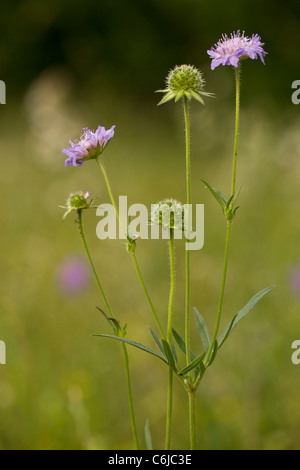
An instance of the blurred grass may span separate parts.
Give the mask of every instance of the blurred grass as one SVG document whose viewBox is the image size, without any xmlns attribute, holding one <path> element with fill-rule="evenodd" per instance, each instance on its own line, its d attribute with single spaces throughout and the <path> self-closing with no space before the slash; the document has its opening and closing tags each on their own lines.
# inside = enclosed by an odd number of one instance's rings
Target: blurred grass
<svg viewBox="0 0 300 470">
<path fill-rule="evenodd" d="M 90 335 L 110 331 L 95 306 L 103 304 L 92 279 L 87 291 L 72 298 L 63 297 L 55 282 L 58 266 L 69 255 L 83 252 L 77 228 L 71 215 L 63 224 L 61 206 L 70 192 L 86 188 L 102 202 L 109 202 L 103 180 L 94 162 L 87 163 L 81 168 L 64 168 L 61 150 L 72 139 L 79 137 L 81 128 L 116 125 L 116 134 L 103 156 L 115 196 L 128 195 L 128 205 L 137 202 L 148 205 L 168 196 L 185 201 L 183 116 L 181 106 L 173 103 L 157 108 L 158 95 L 144 103 L 133 103 L 109 89 L 95 100 L 92 90 L 84 103 L 74 100 L 72 84 L 60 71 L 50 70 L 33 83 L 21 106 L 1 107 L 1 187 L 4 198 L 1 214 L 1 280 L 0 337 L 7 346 L 7 365 L 0 367 L 0 449 L 131 449 L 132 445 L 122 354 L 119 344 Z M 278 113 L 273 111 L 272 104 L 256 102 L 244 108 L 242 100 L 238 172 L 238 184 L 242 185 L 240 205 L 234 225 L 222 326 L 258 291 L 270 285 L 277 286 L 238 327 L 220 353 L 199 389 L 197 405 L 198 447 L 202 449 L 299 449 L 299 370 L 291 362 L 291 344 L 299 336 L 299 296 L 291 292 L 289 281 L 290 269 L 299 263 L 299 175 L 300 165 L 299 118 L 294 105 Z M 210 328 L 214 325 L 221 276 L 225 231 L 225 224 L 219 208 L 200 180 L 205 179 L 224 192 L 229 193 L 234 116 L 232 107 L 222 105 L 221 81 L 215 83 L 216 100 L 207 100 L 206 106 L 192 105 L 192 173 L 193 201 L 205 204 L 205 247 L 192 255 L 192 302 L 205 317 Z M 152 346 L 146 324 L 155 327 L 129 257 L 119 240 L 98 241 L 95 230 L 98 219 L 90 210 L 84 219 L 87 238 L 102 280 L 116 316 L 127 325 L 128 337 Z M 129 349 L 138 429 L 142 435 L 145 422 L 149 417 L 154 448 L 161 448 L 164 442 L 167 371 L 160 362 L 138 351 Z M 137 255 L 143 275 L 160 316 L 165 320 L 168 300 L 168 255 L 165 241 L 138 241 Z M 178 381 L 175 385 L 173 449 L 188 448 L 187 398 Z M 176 329 L 183 331 L 184 287 L 183 246 L 179 241 L 176 245 L 176 289 L 174 319 Z M 193 321 L 192 341 L 195 352 L 202 352 Z M 243 93 L 247 92 L 247 83 L 243 84 Z"/>
</svg>

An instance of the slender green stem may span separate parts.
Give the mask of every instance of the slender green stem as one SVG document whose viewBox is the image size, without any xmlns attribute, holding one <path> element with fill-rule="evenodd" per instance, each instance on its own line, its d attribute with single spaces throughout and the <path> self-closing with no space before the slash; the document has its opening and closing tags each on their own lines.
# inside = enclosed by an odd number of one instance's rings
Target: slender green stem
<svg viewBox="0 0 300 470">
<path fill-rule="evenodd" d="M 190 433 L 190 438 L 191 436 L 190 443 L 190 449 L 195 451 L 196 447 L 196 419 L 195 398 L 195 390 L 189 390 L 189 413 Z"/>
<path fill-rule="evenodd" d="M 104 166 L 100 160 L 98 159 L 96 159 L 96 160 L 100 167 L 106 183 L 107 188 L 110 198 L 112 204 L 115 210 L 118 221 L 120 224 L 124 234 L 125 234 L 127 238 L 127 231 L 124 227 L 120 218 L 119 214 L 114 198 L 111 188 L 107 173 Z"/>
<path fill-rule="evenodd" d="M 170 291 L 169 296 L 168 315 L 168 319 L 167 332 L 168 344 L 172 350 L 172 323 L 173 305 L 175 285 L 175 267 L 174 244 L 174 233 L 173 229 L 170 229 L 169 249 L 170 261 Z M 167 400 L 167 410 L 166 433 L 166 450 L 170 450 L 171 430 L 172 403 L 173 385 L 173 374 L 172 369 L 173 368 L 169 367 L 168 393 Z"/>
<path fill-rule="evenodd" d="M 129 367 L 129 362 L 127 349 L 126 345 L 122 342 L 123 351 L 124 355 L 125 363 L 126 376 L 127 384 L 127 388 L 129 401 L 130 411 L 132 430 L 136 449 L 138 450 L 140 449 L 137 434 L 134 411 L 132 393 L 130 376 Z"/>
<path fill-rule="evenodd" d="M 80 235 L 87 255 L 90 264 L 96 280 L 98 286 L 101 293 L 106 306 L 111 317 L 114 318 L 110 305 L 107 298 L 105 294 L 93 261 L 89 251 L 84 233 L 82 218 L 82 211 L 78 209 L 78 219 Z"/>
<path fill-rule="evenodd" d="M 131 254 L 136 271 L 139 280 L 142 288 L 147 300 L 154 318 L 156 322 L 158 328 L 161 334 L 162 338 L 166 340 L 166 337 L 154 307 L 143 279 L 137 260 L 135 253 Z"/>
<path fill-rule="evenodd" d="M 135 253 L 132 253 L 132 257 L 137 275 L 147 300 L 156 323 L 161 334 L 164 339 L 166 338 L 154 307 L 144 281 L 136 258 Z M 99 165 L 104 177 L 109 195 L 111 201 L 116 213 L 116 215 L 120 224 L 124 234 L 125 234 L 127 238 L 127 231 L 124 227 L 121 220 L 113 195 L 108 177 L 105 169 L 103 165 L 99 159 L 95 159 Z"/>
<path fill-rule="evenodd" d="M 171 424 L 172 408 L 172 404 L 173 384 L 173 373 L 171 367 L 169 367 L 168 384 L 167 406 L 167 410 L 166 429 L 166 439 L 165 450 L 170 450 L 171 432 Z"/>
<path fill-rule="evenodd" d="M 187 209 L 187 215 L 186 219 L 187 223 L 187 234 L 190 230 L 190 213 L 189 215 L 191 200 L 191 185 L 190 150 L 190 140 L 189 117 L 188 102 L 186 97 L 184 96 L 183 100 L 184 104 L 185 129 L 186 149 L 186 187 Z M 187 365 L 191 362 L 190 355 L 190 252 L 186 248 L 185 257 L 186 278 L 185 295 L 185 333 L 186 355 L 186 359 Z"/>
<path fill-rule="evenodd" d="M 236 173 L 237 153 L 238 140 L 239 132 L 239 120 L 240 98 L 240 65 L 237 66 L 239 67 L 235 68 L 236 88 L 236 98 L 235 121 L 235 133 L 234 146 L 233 159 L 232 182 L 231 195 L 235 194 Z M 231 203 L 231 207 L 232 209 L 233 202 L 232 200 Z"/>
<path fill-rule="evenodd" d="M 77 210 L 80 235 L 88 258 L 95 277 L 96 281 L 109 313 L 110 317 L 115 318 L 107 298 L 104 291 L 98 275 L 93 261 L 89 251 L 84 233 L 83 227 L 82 216 L 82 210 Z M 137 450 L 139 450 L 139 446 L 138 442 L 136 426 L 135 421 L 135 417 L 133 405 L 131 386 L 130 378 L 129 365 L 128 354 L 126 346 L 123 342 L 122 344 L 125 361 L 125 366 L 127 386 L 129 402 L 130 409 L 130 413 L 132 428 L 133 436 L 135 444 Z"/>
<path fill-rule="evenodd" d="M 216 325 L 209 349 L 203 363 L 205 367 L 208 364 L 214 345 L 217 335 L 220 323 L 222 311 L 225 288 L 227 272 L 228 261 L 230 241 L 232 224 L 232 219 L 227 218 L 227 224 L 226 237 L 223 270 L 218 308 Z M 240 97 L 240 71 L 239 66 L 235 69 L 236 85 L 236 96 L 235 119 L 235 134 L 234 143 L 233 158 L 232 179 L 231 196 L 234 196 L 235 192 L 236 174 L 237 152 L 238 145 L 239 127 L 239 119 Z M 230 206 L 231 211 L 233 207 L 233 197 Z"/>
<path fill-rule="evenodd" d="M 191 194 L 191 172 L 190 149 L 190 129 L 189 116 L 188 101 L 185 95 L 183 99 L 184 105 L 185 131 L 186 163 L 186 188 L 187 210 L 187 215 L 186 219 L 187 227 L 187 233 L 190 234 L 190 216 Z M 186 355 L 186 361 L 187 365 L 191 362 L 190 351 L 190 252 L 186 248 L 185 255 L 186 282 L 185 291 L 185 333 Z M 195 421 L 195 390 L 189 388 L 187 389 L 189 396 L 189 417 L 190 439 L 190 445 L 192 450 L 195 449 L 196 436 Z M 192 373 L 189 372 L 190 387 L 192 383 Z"/>
<path fill-rule="evenodd" d="M 170 288 L 169 297 L 168 314 L 168 318 L 167 337 L 170 347 L 172 347 L 172 323 L 173 303 L 174 299 L 175 281 L 175 266 L 174 243 L 174 232 L 172 228 L 170 231 L 169 247 L 170 263 Z"/>
<path fill-rule="evenodd" d="M 231 231 L 231 222 L 227 222 L 226 240 L 225 245 L 225 249 L 223 269 L 222 277 L 221 288 L 218 307 L 217 318 L 214 333 L 210 345 L 203 363 L 205 367 L 208 363 L 216 340 L 219 327 L 221 318 L 223 302 L 225 289 L 228 262 L 229 250 Z"/>
</svg>

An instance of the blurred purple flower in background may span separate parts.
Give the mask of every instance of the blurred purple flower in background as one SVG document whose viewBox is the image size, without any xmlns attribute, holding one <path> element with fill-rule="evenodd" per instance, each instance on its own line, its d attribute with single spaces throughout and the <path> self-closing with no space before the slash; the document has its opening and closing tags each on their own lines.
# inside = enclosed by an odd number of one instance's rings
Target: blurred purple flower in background
<svg viewBox="0 0 300 470">
<path fill-rule="evenodd" d="M 65 166 L 67 167 L 71 165 L 76 166 L 82 166 L 84 161 L 97 158 L 102 152 L 114 135 L 115 126 L 112 126 L 110 129 L 106 130 L 105 127 L 99 126 L 96 131 L 92 131 L 87 128 L 83 128 L 84 132 L 80 139 L 80 140 L 69 141 L 70 147 L 69 147 L 61 151 L 69 157 L 65 161 Z"/>
<path fill-rule="evenodd" d="M 293 293 L 300 295 L 300 265 L 296 266 L 290 271 L 289 277 L 289 281 L 290 287 Z"/>
<path fill-rule="evenodd" d="M 256 60 L 258 55 L 264 64 L 264 56 L 267 54 L 262 47 L 265 43 L 261 43 L 260 38 L 257 34 L 252 36 L 251 38 L 246 37 L 243 31 L 242 36 L 238 30 L 236 33 L 231 34 L 230 38 L 225 34 L 222 35 L 222 39 L 209 50 L 207 52 L 212 59 L 211 68 L 213 70 L 220 65 L 230 65 L 237 67 L 240 59 L 250 58 Z"/>
<path fill-rule="evenodd" d="M 77 255 L 66 257 L 57 268 L 56 277 L 56 281 L 59 289 L 63 294 L 67 296 L 71 296 L 80 294 L 84 292 L 88 286 L 90 277 L 89 265 L 81 257 Z"/>
</svg>

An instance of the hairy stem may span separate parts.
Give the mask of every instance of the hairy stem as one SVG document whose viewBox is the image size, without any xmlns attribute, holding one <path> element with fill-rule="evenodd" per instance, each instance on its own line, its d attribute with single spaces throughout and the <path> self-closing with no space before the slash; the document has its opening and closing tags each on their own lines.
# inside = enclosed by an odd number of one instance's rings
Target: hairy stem
<svg viewBox="0 0 300 470">
<path fill-rule="evenodd" d="M 82 211 L 78 209 L 78 219 L 80 235 L 90 264 L 94 275 L 98 286 L 106 306 L 110 316 L 113 318 L 115 318 L 112 312 L 112 310 L 109 303 L 104 291 L 97 272 L 93 261 L 89 251 L 84 233 L 83 226 L 82 215 Z"/>
<path fill-rule="evenodd" d="M 93 261 L 89 250 L 87 244 L 86 239 L 84 234 L 82 218 L 82 210 L 77 210 L 80 235 L 88 258 L 93 272 L 98 286 L 108 311 L 111 318 L 115 318 L 107 298 L 104 291 L 98 275 Z M 129 364 L 128 354 L 126 346 L 123 342 L 122 344 L 125 363 L 125 367 L 127 386 L 131 420 L 133 436 L 135 444 L 137 450 L 139 450 L 139 446 L 136 427 L 132 396 L 130 377 Z"/>
<path fill-rule="evenodd" d="M 213 336 L 212 337 L 211 343 L 206 356 L 203 362 L 204 366 L 208 364 L 217 336 L 221 318 L 226 280 L 230 242 L 232 223 L 232 219 L 227 218 L 227 225 L 224 260 L 220 294 L 218 308 L 216 324 Z M 232 197 L 230 205 L 230 211 L 233 207 L 233 197 L 235 193 L 236 176 L 237 154 L 238 143 L 239 129 L 239 120 L 240 98 L 240 71 L 239 66 L 235 69 L 236 85 L 236 96 L 235 119 L 235 131 L 234 144 L 233 155 L 232 178 L 231 195 Z"/>
<path fill-rule="evenodd" d="M 195 390 L 189 390 L 189 415 L 190 435 L 190 449 L 195 451 L 196 447 L 196 419 L 195 398 Z"/>
<path fill-rule="evenodd" d="M 173 229 L 170 229 L 169 249 L 170 261 L 170 289 L 169 296 L 168 315 L 167 336 L 167 340 L 171 350 L 172 350 L 172 323 L 173 305 L 175 285 L 175 267 L 174 244 L 174 233 Z M 172 403 L 173 385 L 173 374 L 172 369 L 170 366 L 169 369 L 168 394 L 167 401 L 167 410 L 166 433 L 166 450 L 170 450 L 171 430 Z"/>
<path fill-rule="evenodd" d="M 143 291 L 145 295 L 156 323 L 162 337 L 162 338 L 166 339 L 166 338 L 165 334 L 161 325 L 154 307 L 152 302 L 145 284 L 139 267 L 135 253 L 130 254 L 132 257 L 136 272 L 141 285 Z"/>
<path fill-rule="evenodd" d="M 217 318 L 213 336 L 212 337 L 210 345 L 205 358 L 203 362 L 204 366 L 206 367 L 209 361 L 215 342 L 219 328 L 221 318 L 223 302 L 225 289 L 228 262 L 229 250 L 231 231 L 231 222 L 227 222 L 226 240 L 225 245 L 225 249 L 223 269 L 221 287 L 218 306 Z"/>
<path fill-rule="evenodd" d="M 124 355 L 125 363 L 126 378 L 127 384 L 127 389 L 129 402 L 130 410 L 131 423 L 134 440 L 136 449 L 138 450 L 140 449 L 137 435 L 137 431 L 136 427 L 134 410 L 132 394 L 130 375 L 129 368 L 129 362 L 127 348 L 123 341 L 122 346 Z"/>
<path fill-rule="evenodd" d="M 190 129 L 189 116 L 188 101 L 185 95 L 183 99 L 184 105 L 185 131 L 186 163 L 186 189 L 187 211 L 187 217 L 185 217 L 187 233 L 189 234 L 191 229 L 190 224 L 191 187 L 191 172 L 190 149 Z M 185 289 L 185 333 L 186 355 L 186 361 L 187 365 L 191 362 L 190 351 L 190 252 L 186 248 L 185 255 L 186 282 Z M 189 417 L 190 439 L 191 450 L 195 448 L 196 435 L 195 422 L 195 391 L 188 388 L 189 400 Z M 192 374 L 190 370 L 189 375 L 189 382 L 192 386 Z"/>
<path fill-rule="evenodd" d="M 185 95 L 183 99 L 184 103 L 185 131 L 186 145 L 186 188 L 187 210 L 187 216 L 185 219 L 187 223 L 187 233 L 189 233 L 190 228 L 189 226 L 190 222 L 190 218 L 189 214 L 191 201 L 191 180 L 190 157 L 190 140 L 189 117 L 188 102 Z M 186 279 L 185 292 L 185 332 L 186 354 L 186 359 L 187 365 L 191 362 L 190 355 L 190 255 L 189 250 L 186 249 L 185 256 Z"/>
<path fill-rule="evenodd" d="M 136 272 L 143 291 L 145 295 L 151 311 L 158 328 L 163 338 L 165 339 L 165 335 L 152 302 L 141 273 L 137 260 L 135 253 L 133 253 L 132 256 L 133 261 Z M 110 198 L 112 204 L 115 210 L 117 218 L 124 233 L 126 237 L 128 236 L 127 231 L 124 227 L 121 220 L 113 195 L 108 177 L 105 169 L 103 165 L 99 159 L 96 160 L 99 165 L 105 180 L 107 188 Z"/>
<path fill-rule="evenodd" d="M 235 192 L 236 174 L 237 152 L 238 143 L 239 129 L 239 120 L 240 98 L 240 65 L 237 65 L 239 66 L 235 69 L 236 87 L 236 98 L 235 121 L 235 133 L 234 146 L 233 159 L 232 182 L 231 195 L 234 196 Z M 233 199 L 231 202 L 231 209 L 233 204 L 233 203 Z"/>
</svg>

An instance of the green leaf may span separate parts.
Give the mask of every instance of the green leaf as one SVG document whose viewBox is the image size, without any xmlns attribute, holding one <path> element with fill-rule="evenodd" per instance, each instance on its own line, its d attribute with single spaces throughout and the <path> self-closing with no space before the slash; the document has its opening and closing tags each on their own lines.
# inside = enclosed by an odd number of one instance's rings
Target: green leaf
<svg viewBox="0 0 300 470">
<path fill-rule="evenodd" d="M 198 101 L 202 104 L 205 105 L 205 103 L 201 96 L 196 92 L 195 91 L 191 91 L 191 93 L 192 97 Z"/>
<path fill-rule="evenodd" d="M 112 328 L 116 331 L 122 330 L 121 329 L 119 322 L 115 319 L 107 316 L 107 315 L 100 307 L 96 306 L 96 307 L 102 314 L 108 322 Z"/>
<path fill-rule="evenodd" d="M 210 334 L 206 323 L 204 318 L 197 309 L 195 306 L 193 310 L 195 318 L 197 327 L 203 344 L 204 350 L 206 352 L 208 351 L 211 341 Z"/>
<path fill-rule="evenodd" d="M 201 361 L 200 361 L 197 373 L 195 376 L 194 382 L 196 383 L 198 380 L 202 378 L 206 370 L 206 368 L 203 362 Z"/>
<path fill-rule="evenodd" d="M 155 351 L 148 347 L 140 343 L 130 340 L 129 339 L 113 335 L 101 334 L 95 334 L 91 336 L 96 336 L 114 339 L 119 341 L 124 342 L 144 351 L 154 356 L 159 358 L 165 363 L 167 363 L 167 360 Z"/>
<path fill-rule="evenodd" d="M 181 337 L 176 331 L 173 327 L 172 329 L 172 332 L 176 342 L 179 347 L 180 350 L 185 354 L 186 354 L 186 350 L 185 343 Z"/>
<path fill-rule="evenodd" d="M 175 340 L 181 351 L 185 354 L 186 354 L 186 349 L 185 342 L 177 332 L 174 328 L 172 328 L 172 332 Z M 190 350 L 190 355 L 192 360 L 194 360 L 196 357 L 196 355 L 191 351 Z"/>
<path fill-rule="evenodd" d="M 235 194 L 233 199 L 233 203 L 234 205 L 238 197 L 241 190 L 241 186 L 242 187 L 241 185 L 238 190 Z"/>
<path fill-rule="evenodd" d="M 171 100 L 176 96 L 174 92 L 169 91 L 161 100 L 157 105 L 158 106 Z"/>
<path fill-rule="evenodd" d="M 215 191 L 220 198 L 221 198 L 225 205 L 227 204 L 228 200 L 228 198 L 219 190 L 215 189 Z"/>
<path fill-rule="evenodd" d="M 201 91 L 201 93 L 200 91 L 201 95 L 209 97 L 214 98 L 216 97 L 214 93 L 207 92 Z"/>
<path fill-rule="evenodd" d="M 149 419 L 147 419 L 145 424 L 145 428 L 144 431 L 145 435 L 146 449 L 149 450 L 153 450 L 151 434 L 150 429 L 149 423 Z"/>
<path fill-rule="evenodd" d="M 186 356 L 186 349 L 185 342 L 182 338 L 173 327 L 172 329 L 173 335 L 176 342 L 179 347 L 179 348 Z M 197 374 L 201 373 L 201 367 L 200 369 L 201 363 L 198 363 L 196 366 L 195 374 Z M 190 349 L 190 357 L 193 362 L 197 357 Z"/>
<path fill-rule="evenodd" d="M 172 343 L 172 353 L 174 357 L 176 365 L 178 366 L 178 361 L 176 349 L 174 342 L 173 340 Z"/>
<path fill-rule="evenodd" d="M 211 353 L 207 366 L 210 366 L 213 362 L 215 358 L 219 347 L 218 342 L 219 341 L 215 340 L 212 352 Z"/>
<path fill-rule="evenodd" d="M 185 95 L 186 95 L 186 94 L 185 90 L 182 90 L 178 91 L 175 95 L 175 102 L 176 102 L 180 99 Z"/>
<path fill-rule="evenodd" d="M 226 205 L 226 209 L 229 209 L 229 207 L 231 203 L 232 199 L 233 201 L 234 195 L 233 195 L 231 196 L 230 197 L 227 201 Z"/>
<path fill-rule="evenodd" d="M 160 351 L 163 355 L 165 355 L 164 350 L 157 336 L 154 332 L 150 326 L 148 326 L 148 328 L 152 337 L 152 338 Z"/>
<path fill-rule="evenodd" d="M 249 313 L 260 300 L 270 291 L 275 287 L 273 286 L 266 288 L 254 295 L 246 305 L 236 314 L 220 336 L 218 341 L 219 343 L 219 349 L 221 346 L 232 332 L 233 330 L 237 325 L 240 320 Z"/>
<path fill-rule="evenodd" d="M 196 367 L 201 363 L 203 358 L 205 354 L 205 352 L 202 353 L 192 361 L 189 365 L 182 369 L 177 373 L 180 375 L 184 375 L 195 368 Z"/>
<path fill-rule="evenodd" d="M 201 180 L 206 186 L 217 201 L 221 207 L 224 213 L 224 210 L 228 201 L 227 197 L 218 190 L 214 189 L 209 183 L 204 180 Z"/>
<path fill-rule="evenodd" d="M 173 354 L 169 345 L 168 342 L 163 339 L 162 338 L 162 343 L 169 366 L 177 373 L 177 369 L 174 358 Z"/>
</svg>

